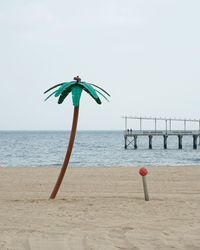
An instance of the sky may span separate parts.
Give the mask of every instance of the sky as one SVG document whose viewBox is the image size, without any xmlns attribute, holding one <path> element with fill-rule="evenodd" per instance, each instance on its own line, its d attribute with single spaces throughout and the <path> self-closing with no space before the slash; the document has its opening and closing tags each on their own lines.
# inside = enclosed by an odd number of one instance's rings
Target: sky
<svg viewBox="0 0 200 250">
<path fill-rule="evenodd" d="M 199 10 L 200 6 L 199 0 L 94 0 L 53 0 L 0 0 L 0 70 L 0 130 L 70 130 L 74 110 L 70 96 L 59 106 L 56 98 L 52 98 L 45 102 L 43 92 L 51 86 L 64 81 L 71 81 L 75 75 L 79 75 L 83 81 L 89 82 L 99 85 L 111 94 L 110 102 L 103 101 L 102 105 L 97 105 L 87 93 L 83 93 L 80 106 L 80 112 L 78 128 L 82 130 L 119 130 L 124 129 L 124 121 L 121 117 L 125 115 L 138 116 L 191 118 L 200 119 L 199 105 L 200 81 L 200 34 L 199 30 L 200 20 Z"/>
</svg>

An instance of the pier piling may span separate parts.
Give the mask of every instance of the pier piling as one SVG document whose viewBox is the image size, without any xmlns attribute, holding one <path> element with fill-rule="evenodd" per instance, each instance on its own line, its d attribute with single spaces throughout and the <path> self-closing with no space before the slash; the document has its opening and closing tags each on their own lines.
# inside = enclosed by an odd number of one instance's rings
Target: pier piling
<svg viewBox="0 0 200 250">
<path fill-rule="evenodd" d="M 124 148 L 127 149 L 127 136 L 123 137 L 125 138 L 125 143 Z"/>
<path fill-rule="evenodd" d="M 193 135 L 193 149 L 197 149 L 197 140 L 198 136 L 197 135 Z"/>
<path fill-rule="evenodd" d="M 137 149 L 137 135 L 134 135 L 134 149 Z"/>
<path fill-rule="evenodd" d="M 167 149 L 167 140 L 168 136 L 166 135 L 163 136 L 164 142 L 164 149 Z"/>
<path fill-rule="evenodd" d="M 182 140 L 183 136 L 182 135 L 178 135 L 178 149 L 182 149 Z"/>
<path fill-rule="evenodd" d="M 149 135 L 149 149 L 152 149 L 152 140 L 153 136 L 151 135 Z"/>
</svg>

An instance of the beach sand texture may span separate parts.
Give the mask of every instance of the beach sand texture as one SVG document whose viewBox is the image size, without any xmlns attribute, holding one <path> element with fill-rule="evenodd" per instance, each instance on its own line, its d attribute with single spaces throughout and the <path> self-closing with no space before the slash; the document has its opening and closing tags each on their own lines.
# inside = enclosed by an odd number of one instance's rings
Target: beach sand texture
<svg viewBox="0 0 200 250">
<path fill-rule="evenodd" d="M 139 250 L 150 250 L 157 249 L 162 250 L 177 249 L 200 250 L 200 167 L 150 167 L 147 179 L 150 201 L 144 201 L 142 179 L 138 173 L 138 168 L 125 167 L 115 168 L 69 168 L 56 200 L 48 200 L 60 169 L 56 168 L 0 168 L 0 250 L 67 250 L 112 250 L 116 249 Z"/>
</svg>

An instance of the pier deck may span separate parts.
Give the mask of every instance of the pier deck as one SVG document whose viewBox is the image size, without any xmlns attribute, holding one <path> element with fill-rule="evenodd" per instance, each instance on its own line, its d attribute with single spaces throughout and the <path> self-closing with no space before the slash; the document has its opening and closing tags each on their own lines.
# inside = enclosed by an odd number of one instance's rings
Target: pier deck
<svg viewBox="0 0 200 250">
<path fill-rule="evenodd" d="M 189 135 L 195 135 L 200 136 L 200 131 L 198 130 L 185 131 L 183 130 L 175 130 L 171 131 L 159 130 L 156 131 L 152 130 L 141 130 L 143 131 L 137 130 L 128 130 L 124 132 L 124 135 L 129 136 L 131 136 L 130 137 L 135 135 L 142 136 L 150 136 L 148 135 L 156 136 L 165 136 L 163 135 L 171 136 L 180 135 L 184 136 Z"/>
</svg>

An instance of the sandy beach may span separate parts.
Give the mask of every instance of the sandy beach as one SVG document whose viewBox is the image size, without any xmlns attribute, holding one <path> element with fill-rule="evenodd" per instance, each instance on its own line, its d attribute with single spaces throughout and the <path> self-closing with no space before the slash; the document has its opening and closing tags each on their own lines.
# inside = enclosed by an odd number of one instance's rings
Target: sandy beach
<svg viewBox="0 0 200 250">
<path fill-rule="evenodd" d="M 69 168 L 56 200 L 48 200 L 49 196 L 60 169 L 56 168 L 0 168 L 0 249 L 15 250 L 53 250 L 57 249 L 84 250 L 94 249 L 101 250 L 128 249 L 132 250 L 173 249 L 180 249 L 195 250 L 200 249 L 200 167 L 149 167 L 149 173 L 147 177 L 150 201 L 144 201 L 142 180 L 138 173 L 138 168 L 131 167 L 109 168 Z"/>
</svg>

